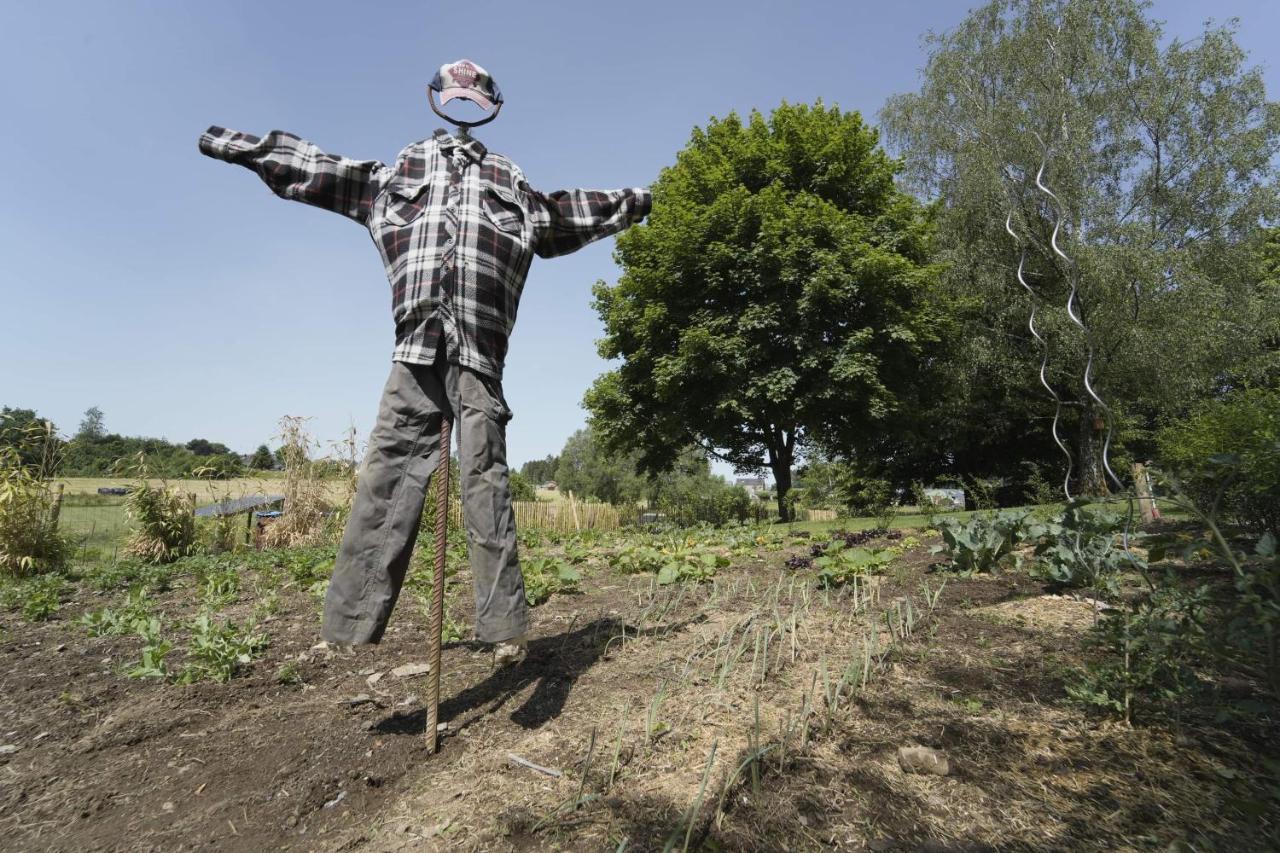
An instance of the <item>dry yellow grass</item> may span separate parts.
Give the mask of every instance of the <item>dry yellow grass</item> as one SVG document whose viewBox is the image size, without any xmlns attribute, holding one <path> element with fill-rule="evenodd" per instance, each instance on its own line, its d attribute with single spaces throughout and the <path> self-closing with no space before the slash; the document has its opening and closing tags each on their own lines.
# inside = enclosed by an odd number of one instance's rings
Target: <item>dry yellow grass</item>
<svg viewBox="0 0 1280 853">
<path fill-rule="evenodd" d="M 183 493 L 195 493 L 200 504 L 219 500 L 228 495 L 234 498 L 257 494 L 280 494 L 284 492 L 285 481 L 281 472 L 269 472 L 260 476 L 236 478 L 222 480 L 180 479 L 168 480 L 169 486 L 177 486 Z M 60 478 L 56 482 L 65 484 L 66 494 L 96 494 L 98 487 L 128 486 L 133 480 L 128 477 L 77 477 L 73 478 Z M 345 494 L 346 484 L 339 478 L 319 481 L 327 497 L 335 500 Z"/>
</svg>

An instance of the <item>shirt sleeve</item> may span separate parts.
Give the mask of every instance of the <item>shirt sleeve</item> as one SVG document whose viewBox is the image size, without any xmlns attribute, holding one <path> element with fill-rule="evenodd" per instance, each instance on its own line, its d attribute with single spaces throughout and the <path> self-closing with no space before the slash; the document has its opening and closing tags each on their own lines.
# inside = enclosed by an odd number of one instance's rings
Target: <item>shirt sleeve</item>
<svg viewBox="0 0 1280 853">
<path fill-rule="evenodd" d="M 355 160 L 325 153 L 313 144 L 286 132 L 273 130 L 263 138 L 214 126 L 201 135 L 198 148 L 205 155 L 244 166 L 256 172 L 273 192 L 283 198 L 298 201 L 338 213 L 363 224 L 367 223 L 373 201 L 386 183 L 393 177 L 393 171 L 379 161 Z"/>
<path fill-rule="evenodd" d="M 524 188 L 531 203 L 535 237 L 535 253 L 544 258 L 571 253 L 598 239 L 617 233 L 642 220 L 649 214 L 652 204 L 651 194 L 647 189 L 633 188 L 605 191 L 579 189 L 543 193 L 530 189 L 526 183 Z"/>
</svg>

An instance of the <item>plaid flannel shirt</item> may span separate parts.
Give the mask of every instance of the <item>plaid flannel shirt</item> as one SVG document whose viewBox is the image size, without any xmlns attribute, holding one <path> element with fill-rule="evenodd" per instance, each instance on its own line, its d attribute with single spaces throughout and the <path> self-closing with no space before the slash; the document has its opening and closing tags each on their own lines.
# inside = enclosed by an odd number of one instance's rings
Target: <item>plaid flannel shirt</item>
<svg viewBox="0 0 1280 853">
<path fill-rule="evenodd" d="M 649 191 L 637 188 L 607 191 L 573 190 L 543 194 L 530 188 L 518 166 L 469 137 L 460 141 L 443 130 L 402 150 L 392 167 L 371 160 L 359 161 L 327 154 L 314 145 L 282 131 L 272 131 L 262 138 L 213 126 L 200 137 L 199 148 L 206 155 L 250 168 L 279 196 L 337 212 L 366 226 L 381 254 L 391 286 L 396 339 L 393 361 L 431 365 L 443 340 L 451 357 L 474 370 L 501 379 L 509 338 L 533 253 L 545 258 L 568 253 L 644 219 L 652 206 Z"/>
</svg>

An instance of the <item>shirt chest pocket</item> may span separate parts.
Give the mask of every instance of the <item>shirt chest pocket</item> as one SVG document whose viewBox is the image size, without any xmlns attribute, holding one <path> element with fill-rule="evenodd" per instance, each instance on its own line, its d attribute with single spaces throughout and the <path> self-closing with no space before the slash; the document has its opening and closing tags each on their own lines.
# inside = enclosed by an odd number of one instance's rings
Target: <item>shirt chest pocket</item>
<svg viewBox="0 0 1280 853">
<path fill-rule="evenodd" d="M 485 217 L 500 231 L 510 234 L 518 234 L 523 228 L 525 214 L 521 205 L 514 195 L 493 185 L 484 187 L 480 207 Z"/>
<path fill-rule="evenodd" d="M 429 205 L 432 194 L 431 183 L 425 183 L 416 185 L 392 185 L 384 194 L 384 203 L 383 218 L 387 224 L 399 227 L 408 226 L 420 217 Z"/>
</svg>

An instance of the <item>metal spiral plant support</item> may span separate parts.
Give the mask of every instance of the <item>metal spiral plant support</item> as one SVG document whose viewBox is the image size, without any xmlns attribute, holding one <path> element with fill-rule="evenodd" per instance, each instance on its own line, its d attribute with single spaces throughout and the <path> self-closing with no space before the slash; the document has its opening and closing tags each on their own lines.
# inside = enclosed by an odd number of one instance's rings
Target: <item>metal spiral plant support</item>
<svg viewBox="0 0 1280 853">
<path fill-rule="evenodd" d="M 1075 264 L 1058 244 L 1058 235 L 1061 229 L 1063 214 L 1060 200 L 1042 181 L 1048 158 L 1048 150 L 1045 146 L 1042 161 L 1035 178 L 1036 187 L 1052 200 L 1055 216 L 1050 241 L 1051 250 L 1067 267 L 1070 291 L 1066 305 L 1067 315 L 1085 335 L 1087 359 L 1083 377 L 1083 385 L 1090 398 L 1096 403 L 1103 413 L 1106 426 L 1106 433 L 1101 454 L 1101 463 L 1107 476 L 1120 492 L 1125 488 L 1110 466 L 1109 455 L 1114 426 L 1111 410 L 1092 385 L 1092 372 L 1095 354 L 1092 335 L 1078 311 L 1078 290 Z M 1072 499 L 1068 490 L 1067 498 Z"/>
<path fill-rule="evenodd" d="M 1130 562 L 1144 578 L 1149 586 L 1155 587 L 1146 571 L 1137 561 L 1131 549 L 1131 534 L 1134 521 L 1134 495 L 1126 489 L 1111 467 L 1109 457 L 1114 428 L 1114 419 L 1110 408 L 1092 385 L 1092 373 L 1095 357 L 1093 337 L 1079 310 L 1078 270 L 1073 260 L 1058 245 L 1058 236 L 1062 228 L 1063 213 L 1061 200 L 1043 181 L 1049 157 L 1049 146 L 1037 135 L 1042 151 L 1042 159 L 1035 177 L 1035 186 L 1051 200 L 1054 218 L 1050 241 L 1051 250 L 1066 268 L 1070 285 L 1070 291 L 1066 305 L 1066 311 L 1070 319 L 1084 334 L 1086 346 L 1086 363 L 1083 375 L 1083 384 L 1086 392 L 1103 413 L 1106 431 L 1101 454 L 1101 462 L 1106 476 L 1118 491 L 1126 494 L 1127 510 L 1122 535 L 1122 547 Z M 1083 558 L 1081 548 L 1082 532 L 1077 529 L 1073 549 L 1078 559 Z M 1069 485 L 1071 459 L 1068 452 L 1068 471 L 1063 490 L 1070 504 L 1072 500 Z M 1026 285 L 1019 263 L 1019 281 L 1031 292 L 1033 299 L 1032 323 L 1034 319 L 1034 291 Z M 1054 437 L 1061 448 L 1066 449 L 1057 432 L 1058 418 L 1055 412 Z M 1040 369 L 1043 383 L 1047 349 Z M 1017 239 L 1007 220 L 1006 229 Z"/>
<path fill-rule="evenodd" d="M 1047 378 L 1047 369 L 1049 357 L 1048 342 L 1039 332 L 1035 325 L 1039 296 L 1026 280 L 1024 274 L 1027 251 L 1025 242 L 1021 240 L 1012 227 L 1012 210 L 1006 217 L 1005 230 L 1019 246 L 1020 253 L 1016 276 L 1021 286 L 1028 292 L 1031 302 L 1028 326 L 1030 332 L 1041 348 L 1042 356 L 1039 372 L 1039 378 L 1042 385 L 1053 399 L 1055 407 L 1051 430 L 1055 442 L 1066 458 L 1066 470 L 1063 483 L 1063 490 L 1069 502 L 1071 498 L 1069 482 L 1073 471 L 1073 458 L 1071 452 L 1061 437 L 1059 429 L 1062 407 L 1062 400 Z"/>
</svg>

